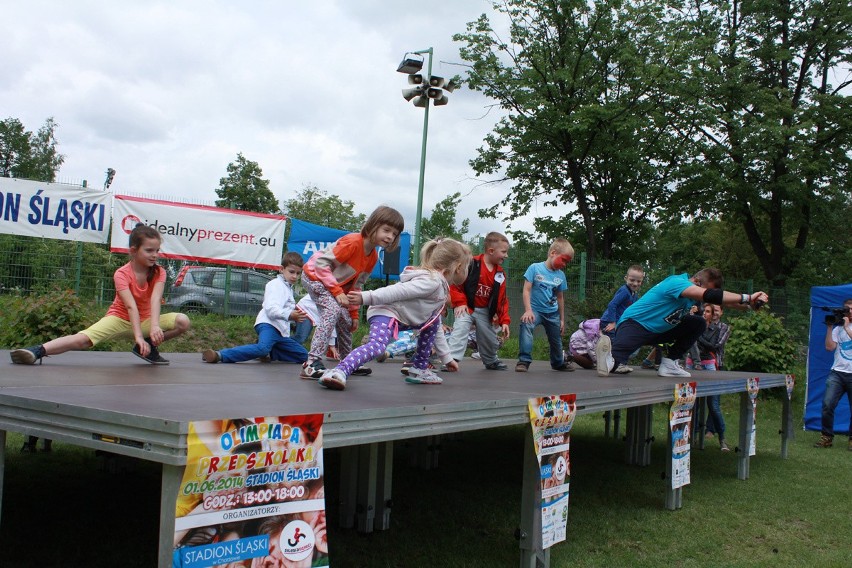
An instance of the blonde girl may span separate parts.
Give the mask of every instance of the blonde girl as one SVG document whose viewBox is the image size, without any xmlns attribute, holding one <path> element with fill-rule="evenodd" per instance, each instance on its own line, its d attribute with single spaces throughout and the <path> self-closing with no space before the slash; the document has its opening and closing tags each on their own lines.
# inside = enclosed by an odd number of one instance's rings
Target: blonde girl
<svg viewBox="0 0 852 568">
<path fill-rule="evenodd" d="M 411 367 L 403 369 L 407 382 L 417 384 L 441 384 L 443 380 L 429 368 L 429 360 L 434 345 L 437 354 L 450 371 L 456 371 L 459 365 L 453 360 L 442 331 L 441 315 L 446 306 L 451 284 L 459 284 L 465 281 L 472 254 L 468 246 L 452 239 L 439 239 L 425 243 L 421 253 L 422 265 L 418 267 L 406 267 L 397 284 L 371 291 L 353 291 L 348 294 L 349 305 L 369 305 L 367 315 L 370 329 L 368 342 L 352 351 L 333 369 L 326 371 L 319 380 L 319 384 L 333 390 L 344 390 L 347 378 L 364 363 L 383 354 L 388 344 L 397 334 L 398 330 L 417 329 L 419 333 Z"/>
<path fill-rule="evenodd" d="M 114 273 L 116 296 L 104 317 L 90 327 L 76 334 L 57 338 L 41 345 L 10 351 L 12 363 L 31 365 L 47 356 L 55 355 L 72 350 L 86 350 L 106 340 L 117 338 L 132 338 L 135 344 L 131 353 L 152 364 L 167 365 L 168 361 L 159 354 L 158 347 L 161 343 L 184 333 L 190 328 L 190 321 L 186 315 L 178 313 L 159 314 L 166 275 L 165 270 L 157 264 L 162 239 L 158 231 L 148 225 L 139 224 L 130 232 L 129 247 L 130 261 Z"/>
</svg>

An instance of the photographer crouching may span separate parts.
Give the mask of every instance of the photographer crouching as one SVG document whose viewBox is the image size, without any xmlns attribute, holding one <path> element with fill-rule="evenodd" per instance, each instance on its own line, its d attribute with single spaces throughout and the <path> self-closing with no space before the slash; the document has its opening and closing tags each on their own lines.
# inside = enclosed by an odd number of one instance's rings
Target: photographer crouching
<svg viewBox="0 0 852 568">
<path fill-rule="evenodd" d="M 825 321 L 827 328 L 826 332 L 825 345 L 826 351 L 834 351 L 834 362 L 825 383 L 825 390 L 822 406 L 822 420 L 821 436 L 818 442 L 813 445 L 819 448 L 829 448 L 833 446 L 835 410 L 844 392 L 852 408 L 852 298 L 845 300 L 842 310 L 834 310 L 831 315 L 826 316 Z M 848 450 L 852 451 L 852 419 L 850 421 Z"/>
</svg>

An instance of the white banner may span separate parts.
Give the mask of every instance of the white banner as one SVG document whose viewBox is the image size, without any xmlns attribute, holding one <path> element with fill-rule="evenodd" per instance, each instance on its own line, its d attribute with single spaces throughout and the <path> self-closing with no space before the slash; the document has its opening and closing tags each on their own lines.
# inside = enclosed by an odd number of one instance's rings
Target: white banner
<svg viewBox="0 0 852 568">
<path fill-rule="evenodd" d="M 286 218 L 282 216 L 241 211 L 120 195 L 116 195 L 114 200 L 111 250 L 115 252 L 128 252 L 128 235 L 138 222 L 154 227 L 161 233 L 163 240 L 160 253 L 162 257 L 268 269 L 280 268 Z"/>
<path fill-rule="evenodd" d="M 26 236 L 98 243 L 106 243 L 108 234 L 110 193 L 71 185 L 7 178 L 0 178 L 0 233 Z"/>
</svg>

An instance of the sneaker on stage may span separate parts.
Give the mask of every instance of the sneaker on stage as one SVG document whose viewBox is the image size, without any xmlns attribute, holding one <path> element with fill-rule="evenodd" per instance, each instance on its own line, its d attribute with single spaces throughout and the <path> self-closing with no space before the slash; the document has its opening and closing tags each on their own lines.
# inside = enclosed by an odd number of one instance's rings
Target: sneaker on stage
<svg viewBox="0 0 852 568">
<path fill-rule="evenodd" d="M 409 367 L 405 374 L 407 375 L 405 381 L 412 384 L 421 384 L 438 385 L 443 383 L 442 379 L 430 369 L 419 369 L 415 367 Z"/>
<path fill-rule="evenodd" d="M 147 356 L 143 356 L 139 350 L 138 345 L 134 345 L 132 349 L 133 354 L 151 364 L 156 365 L 168 365 L 169 361 L 163 358 L 160 354 L 157 348 L 153 345 L 149 339 L 146 339 L 146 343 L 148 343 L 150 350 L 149 354 Z"/>
<path fill-rule="evenodd" d="M 326 370 L 320 378 L 319 377 L 318 383 L 322 386 L 331 390 L 344 390 L 346 386 L 346 378 L 344 372 L 336 368 L 334 369 Z"/>
<path fill-rule="evenodd" d="M 611 372 L 615 369 L 616 365 L 611 353 L 612 347 L 610 338 L 606 335 L 602 335 L 597 342 L 595 349 L 597 371 L 598 375 L 604 377 L 609 376 Z"/>
<path fill-rule="evenodd" d="M 322 377 L 326 369 L 321 360 L 317 359 L 313 361 L 306 361 L 303 365 L 300 374 L 300 378 L 317 380 Z"/>
<path fill-rule="evenodd" d="M 690 373 L 681 367 L 679 362 L 665 357 L 663 357 L 658 371 L 658 376 L 665 377 L 682 377 L 687 378 L 692 377 Z"/>
<path fill-rule="evenodd" d="M 46 353 L 42 345 L 37 345 L 35 346 L 26 348 L 11 350 L 10 355 L 11 359 L 14 364 L 34 365 L 37 361 L 41 364 Z"/>
</svg>

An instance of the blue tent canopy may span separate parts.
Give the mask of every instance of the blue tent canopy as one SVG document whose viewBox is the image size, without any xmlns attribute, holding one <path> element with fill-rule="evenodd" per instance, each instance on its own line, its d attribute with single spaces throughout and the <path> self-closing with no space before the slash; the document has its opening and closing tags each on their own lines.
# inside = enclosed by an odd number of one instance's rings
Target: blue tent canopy
<svg viewBox="0 0 852 568">
<path fill-rule="evenodd" d="M 291 228 L 287 246 L 288 251 L 298 252 L 306 261 L 316 252 L 335 242 L 336 240 L 350 232 L 314 224 L 291 218 L 289 220 Z M 404 231 L 400 236 L 400 249 L 399 266 L 397 270 L 390 270 L 389 279 L 398 279 L 398 274 L 410 261 L 411 235 Z M 384 271 L 385 250 L 379 246 L 379 259 L 371 275 L 372 278 L 384 279 L 386 275 Z"/>
<path fill-rule="evenodd" d="M 846 285 L 811 287 L 811 312 L 808 357 L 806 398 L 804 418 L 806 430 L 821 431 L 821 413 L 822 401 L 825 389 L 825 382 L 834 360 L 834 354 L 825 349 L 826 327 L 823 320 L 829 312 L 820 308 L 825 307 L 841 307 L 846 299 L 852 298 L 852 283 Z M 849 433 L 850 415 L 849 403 L 844 396 L 836 408 L 834 429 L 835 433 Z"/>
</svg>

